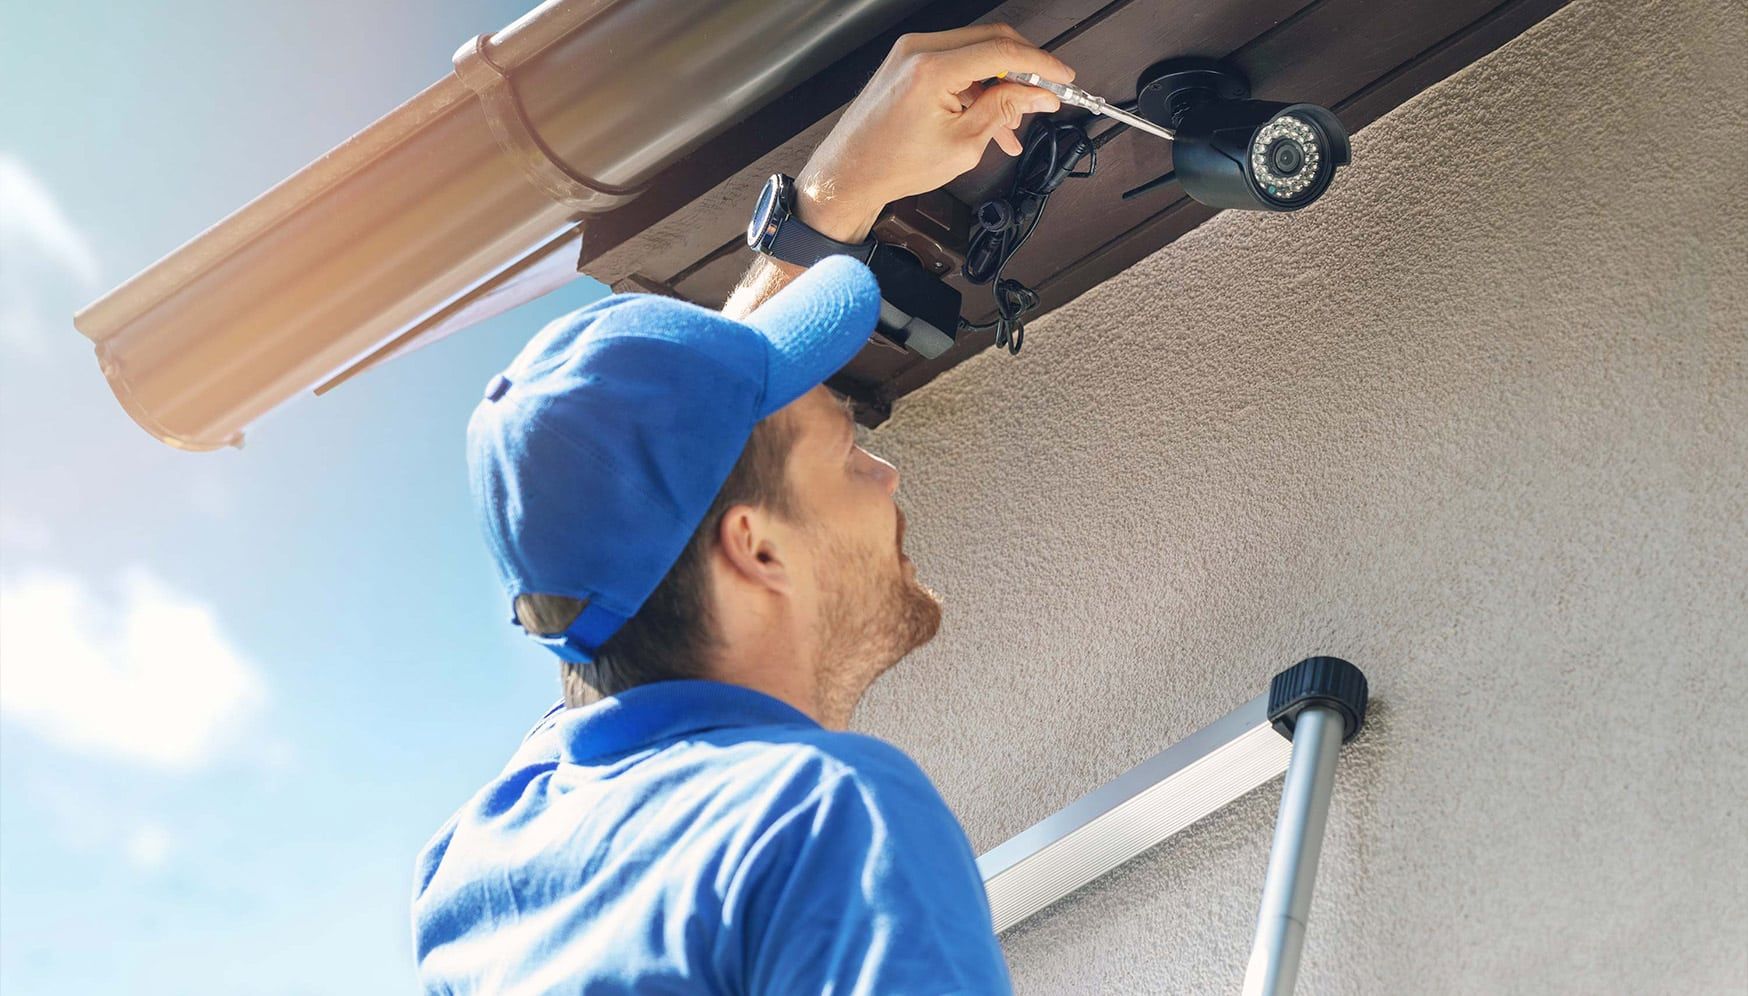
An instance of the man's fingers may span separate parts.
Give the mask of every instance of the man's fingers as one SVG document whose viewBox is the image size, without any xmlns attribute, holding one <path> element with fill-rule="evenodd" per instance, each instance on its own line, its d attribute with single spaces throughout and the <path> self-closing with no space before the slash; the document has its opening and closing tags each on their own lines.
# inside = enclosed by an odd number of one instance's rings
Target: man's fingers
<svg viewBox="0 0 1748 996">
<path fill-rule="evenodd" d="M 972 83 L 994 77 L 1009 71 L 1032 72 L 1057 82 L 1070 82 L 1074 77 L 1074 71 L 1054 56 L 1028 44 L 1005 37 L 1001 37 L 949 50 L 932 52 L 918 57 L 926 61 L 931 77 L 949 92 L 959 92 Z"/>
<path fill-rule="evenodd" d="M 985 89 L 972 105 L 961 114 L 962 126 L 975 135 L 986 139 L 996 137 L 997 130 L 1004 129 L 1010 133 L 1017 128 L 1023 115 L 1029 113 L 1047 113 L 1057 110 L 1060 104 L 1056 97 L 1047 91 L 1021 84 L 1004 82 Z"/>
<path fill-rule="evenodd" d="M 971 130 L 980 149 L 991 139 L 1010 157 L 1021 155 L 1023 147 L 1016 133 L 1026 113 L 1055 111 L 1060 105 L 1050 92 L 1020 84 L 1002 83 L 986 88 L 974 104 L 967 108 L 961 119 L 965 127 Z"/>
<path fill-rule="evenodd" d="M 917 53 L 948 50 L 1000 38 L 1006 38 L 1029 44 L 1017 30 L 1005 23 L 980 23 L 940 32 L 920 33 L 900 36 L 899 45 Z"/>
<path fill-rule="evenodd" d="M 983 83 L 973 83 L 965 89 L 953 95 L 959 100 L 962 109 L 969 107 L 984 93 L 987 88 Z"/>
</svg>

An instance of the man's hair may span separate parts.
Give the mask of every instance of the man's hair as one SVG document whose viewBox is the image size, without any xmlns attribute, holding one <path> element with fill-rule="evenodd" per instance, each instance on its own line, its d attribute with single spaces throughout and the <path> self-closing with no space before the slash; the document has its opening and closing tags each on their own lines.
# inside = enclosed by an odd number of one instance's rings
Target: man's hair
<svg viewBox="0 0 1748 996">
<path fill-rule="evenodd" d="M 720 519 L 731 507 L 742 504 L 757 506 L 790 521 L 798 521 L 799 508 L 788 485 L 785 468 L 798 431 L 791 418 L 779 412 L 756 423 L 739 458 L 678 559 L 633 617 L 600 647 L 592 663 L 560 663 L 565 705 L 579 707 L 639 685 L 660 681 L 703 677 L 719 638 L 710 609 L 710 556 L 718 547 Z M 562 633 L 587 604 L 580 599 L 545 594 L 524 594 L 515 601 L 515 612 L 525 630 L 544 636 Z"/>
</svg>

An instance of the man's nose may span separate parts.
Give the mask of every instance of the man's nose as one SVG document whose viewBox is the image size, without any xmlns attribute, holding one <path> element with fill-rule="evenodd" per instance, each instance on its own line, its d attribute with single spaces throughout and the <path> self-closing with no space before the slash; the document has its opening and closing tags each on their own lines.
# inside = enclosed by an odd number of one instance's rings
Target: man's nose
<svg viewBox="0 0 1748 996">
<path fill-rule="evenodd" d="M 870 454 L 873 458 L 877 465 L 877 471 L 883 478 L 883 482 L 889 495 L 895 494 L 900 484 L 900 474 L 895 465 L 881 457 Z"/>
</svg>

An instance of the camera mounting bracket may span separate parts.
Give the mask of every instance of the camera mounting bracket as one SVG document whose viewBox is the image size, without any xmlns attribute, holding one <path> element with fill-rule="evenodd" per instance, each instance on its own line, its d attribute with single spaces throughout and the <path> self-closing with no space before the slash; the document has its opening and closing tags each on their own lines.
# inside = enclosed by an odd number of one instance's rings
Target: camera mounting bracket
<svg viewBox="0 0 1748 996">
<path fill-rule="evenodd" d="M 1242 100 L 1251 96 L 1248 81 L 1241 72 L 1222 60 L 1204 57 L 1175 57 L 1155 63 L 1140 74 L 1137 84 L 1137 112 L 1149 120 L 1175 130 L 1183 117 L 1190 109 L 1208 100 Z"/>
</svg>

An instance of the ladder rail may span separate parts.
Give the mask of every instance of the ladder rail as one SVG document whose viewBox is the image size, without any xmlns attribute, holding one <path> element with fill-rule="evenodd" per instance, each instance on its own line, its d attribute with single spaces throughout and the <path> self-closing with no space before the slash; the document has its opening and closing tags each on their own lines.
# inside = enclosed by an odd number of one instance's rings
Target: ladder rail
<svg viewBox="0 0 1748 996">
<path fill-rule="evenodd" d="M 1253 946 L 1244 981 L 1245 996 L 1290 996 L 1297 979 L 1314 883 L 1329 811 L 1339 750 L 1362 729 L 1370 691 L 1363 671 L 1339 657 L 1310 657 L 1275 675 L 1267 692 L 1096 789 L 978 858 L 996 933 L 1002 933 L 1108 872 L 1280 774 L 1285 774 Z"/>
</svg>

